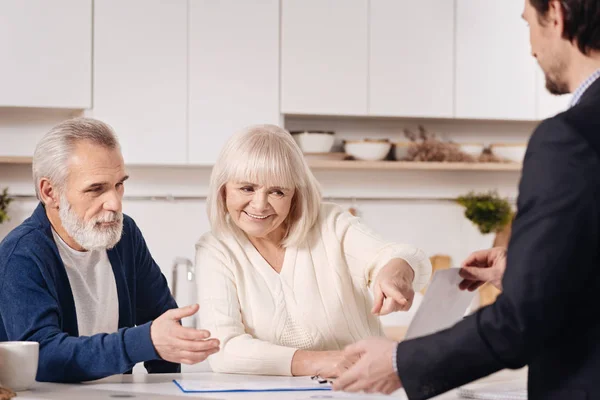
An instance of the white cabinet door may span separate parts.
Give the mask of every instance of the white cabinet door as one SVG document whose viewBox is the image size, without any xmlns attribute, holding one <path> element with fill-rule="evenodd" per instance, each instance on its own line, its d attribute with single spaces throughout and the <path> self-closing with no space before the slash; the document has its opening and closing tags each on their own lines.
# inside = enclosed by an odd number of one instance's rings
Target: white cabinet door
<svg viewBox="0 0 600 400">
<path fill-rule="evenodd" d="M 536 67 L 534 58 L 530 54 L 530 46 L 527 26 L 521 18 L 523 10 L 523 0 L 456 0 L 457 25 L 456 48 L 456 117 L 465 118 L 523 120 L 534 120 L 536 115 Z"/>
<path fill-rule="evenodd" d="M 368 90 L 368 0 L 282 0 L 282 55 L 281 59 L 282 89 L 281 109 L 283 113 L 296 114 L 366 115 Z"/>
<path fill-rule="evenodd" d="M 187 0 L 95 0 L 94 13 L 94 93 L 93 116 L 111 124 L 121 140 L 125 162 L 131 164 L 186 164 L 187 126 Z"/>
<path fill-rule="evenodd" d="M 453 116 L 454 91 L 454 2 L 449 0 L 370 0 L 370 17 L 369 114 L 385 116 L 441 117 L 449 118 Z"/>
<path fill-rule="evenodd" d="M 80 109 L 89 108 L 91 103 L 92 17 L 92 0 L 0 0 L 0 106 Z"/>
<path fill-rule="evenodd" d="M 247 126 L 255 124 L 279 124 L 279 0 L 265 0 L 258 2 L 231 0 L 190 0 L 189 29 L 189 159 L 192 164 L 209 165 L 214 163 L 224 143 L 231 135 Z"/>
<path fill-rule="evenodd" d="M 569 94 L 558 96 L 550 94 L 545 87 L 545 77 L 543 71 L 538 66 L 536 73 L 537 80 L 536 97 L 537 95 L 536 119 L 541 120 L 552 117 L 561 112 L 566 110 L 569 106 L 572 96 L 573 95 Z"/>
</svg>

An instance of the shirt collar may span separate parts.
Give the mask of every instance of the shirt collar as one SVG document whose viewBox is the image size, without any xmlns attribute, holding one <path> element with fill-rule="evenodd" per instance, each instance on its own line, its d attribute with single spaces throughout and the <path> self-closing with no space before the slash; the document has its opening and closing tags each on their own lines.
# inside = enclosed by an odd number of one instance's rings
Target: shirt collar
<svg viewBox="0 0 600 400">
<path fill-rule="evenodd" d="M 598 69 L 579 85 L 579 87 L 573 92 L 573 96 L 570 103 L 570 107 L 572 107 L 579 103 L 581 98 L 585 92 L 600 76 L 600 69 Z"/>
</svg>

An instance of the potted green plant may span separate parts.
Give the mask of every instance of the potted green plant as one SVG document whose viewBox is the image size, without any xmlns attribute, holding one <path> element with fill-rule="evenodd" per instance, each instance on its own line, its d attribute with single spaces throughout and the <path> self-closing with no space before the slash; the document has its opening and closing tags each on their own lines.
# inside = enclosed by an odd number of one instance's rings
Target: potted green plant
<svg viewBox="0 0 600 400">
<path fill-rule="evenodd" d="M 471 192 L 466 195 L 456 198 L 457 203 L 465 207 L 465 217 L 475 224 L 482 234 L 497 233 L 501 231 L 511 222 L 513 215 L 512 208 L 508 200 L 500 197 L 496 191 L 491 191 L 487 193 L 477 193 Z"/>
<path fill-rule="evenodd" d="M 466 195 L 459 197 L 456 201 L 465 208 L 464 216 L 474 224 L 483 235 L 491 233 L 495 233 L 494 241 L 485 247 L 494 247 L 498 246 L 507 247 L 511 232 L 511 224 L 513 217 L 513 213 L 512 208 L 508 200 L 500 197 L 496 191 L 491 191 L 487 193 L 477 193 L 471 192 Z M 479 305 L 480 307 L 493 303 L 501 291 L 488 284 L 479 288 Z M 469 252 L 476 249 L 472 248 Z"/>
<path fill-rule="evenodd" d="M 0 195 L 0 224 L 1 224 L 9 220 L 8 212 L 7 210 L 9 205 L 12 201 L 13 200 L 8 194 L 8 188 L 5 188 Z"/>
</svg>

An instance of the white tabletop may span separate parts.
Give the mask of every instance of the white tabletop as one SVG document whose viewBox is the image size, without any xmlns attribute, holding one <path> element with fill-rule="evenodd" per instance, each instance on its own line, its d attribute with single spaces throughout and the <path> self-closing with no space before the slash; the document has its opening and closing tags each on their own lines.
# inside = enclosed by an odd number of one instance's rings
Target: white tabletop
<svg viewBox="0 0 600 400">
<path fill-rule="evenodd" d="M 295 399 L 299 400 L 344 398 L 370 400 L 381 400 L 387 398 L 406 399 L 404 392 L 400 390 L 390 396 L 362 394 L 350 394 L 324 391 L 256 393 L 228 393 L 188 394 L 184 393 L 173 383 L 173 379 L 188 379 L 214 373 L 185 373 L 183 374 L 140 374 L 112 376 L 101 380 L 82 384 L 70 384 L 36 383 L 31 390 L 19 392 L 16 400 L 29 400 L 54 399 L 67 400 L 82 399 L 86 400 L 143 399 L 164 399 L 173 398 L 178 400 L 184 397 L 199 399 L 220 399 L 224 400 L 235 399 Z M 500 382 L 524 382 L 526 377 L 526 370 L 512 371 L 507 370 L 493 375 L 474 384 L 478 386 L 496 385 Z M 459 399 L 456 390 L 435 398 L 439 400 L 450 400 Z M 252 376 L 240 376 L 240 379 L 252 380 Z"/>
</svg>

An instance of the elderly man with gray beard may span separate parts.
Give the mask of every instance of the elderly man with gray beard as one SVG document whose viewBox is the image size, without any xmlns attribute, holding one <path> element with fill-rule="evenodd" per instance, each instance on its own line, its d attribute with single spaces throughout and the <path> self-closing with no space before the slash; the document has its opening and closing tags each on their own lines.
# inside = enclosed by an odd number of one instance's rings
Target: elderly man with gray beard
<svg viewBox="0 0 600 400">
<path fill-rule="evenodd" d="M 219 350 L 219 342 L 206 331 L 183 327 L 178 321 L 197 312 L 198 305 L 179 308 L 170 293 L 165 279 L 152 257 L 141 233 L 133 220 L 122 213 L 122 200 L 127 176 L 118 141 L 110 127 L 98 120 L 79 118 L 62 122 L 44 136 L 38 144 L 33 159 L 33 175 L 36 193 L 40 203 L 31 216 L 9 234 L 0 244 L 0 341 L 36 341 L 41 345 L 37 381 L 72 382 L 91 380 L 111 375 L 129 372 L 136 363 L 143 361 L 148 372 L 179 372 L 179 363 L 193 364 L 202 361 Z"/>
</svg>

